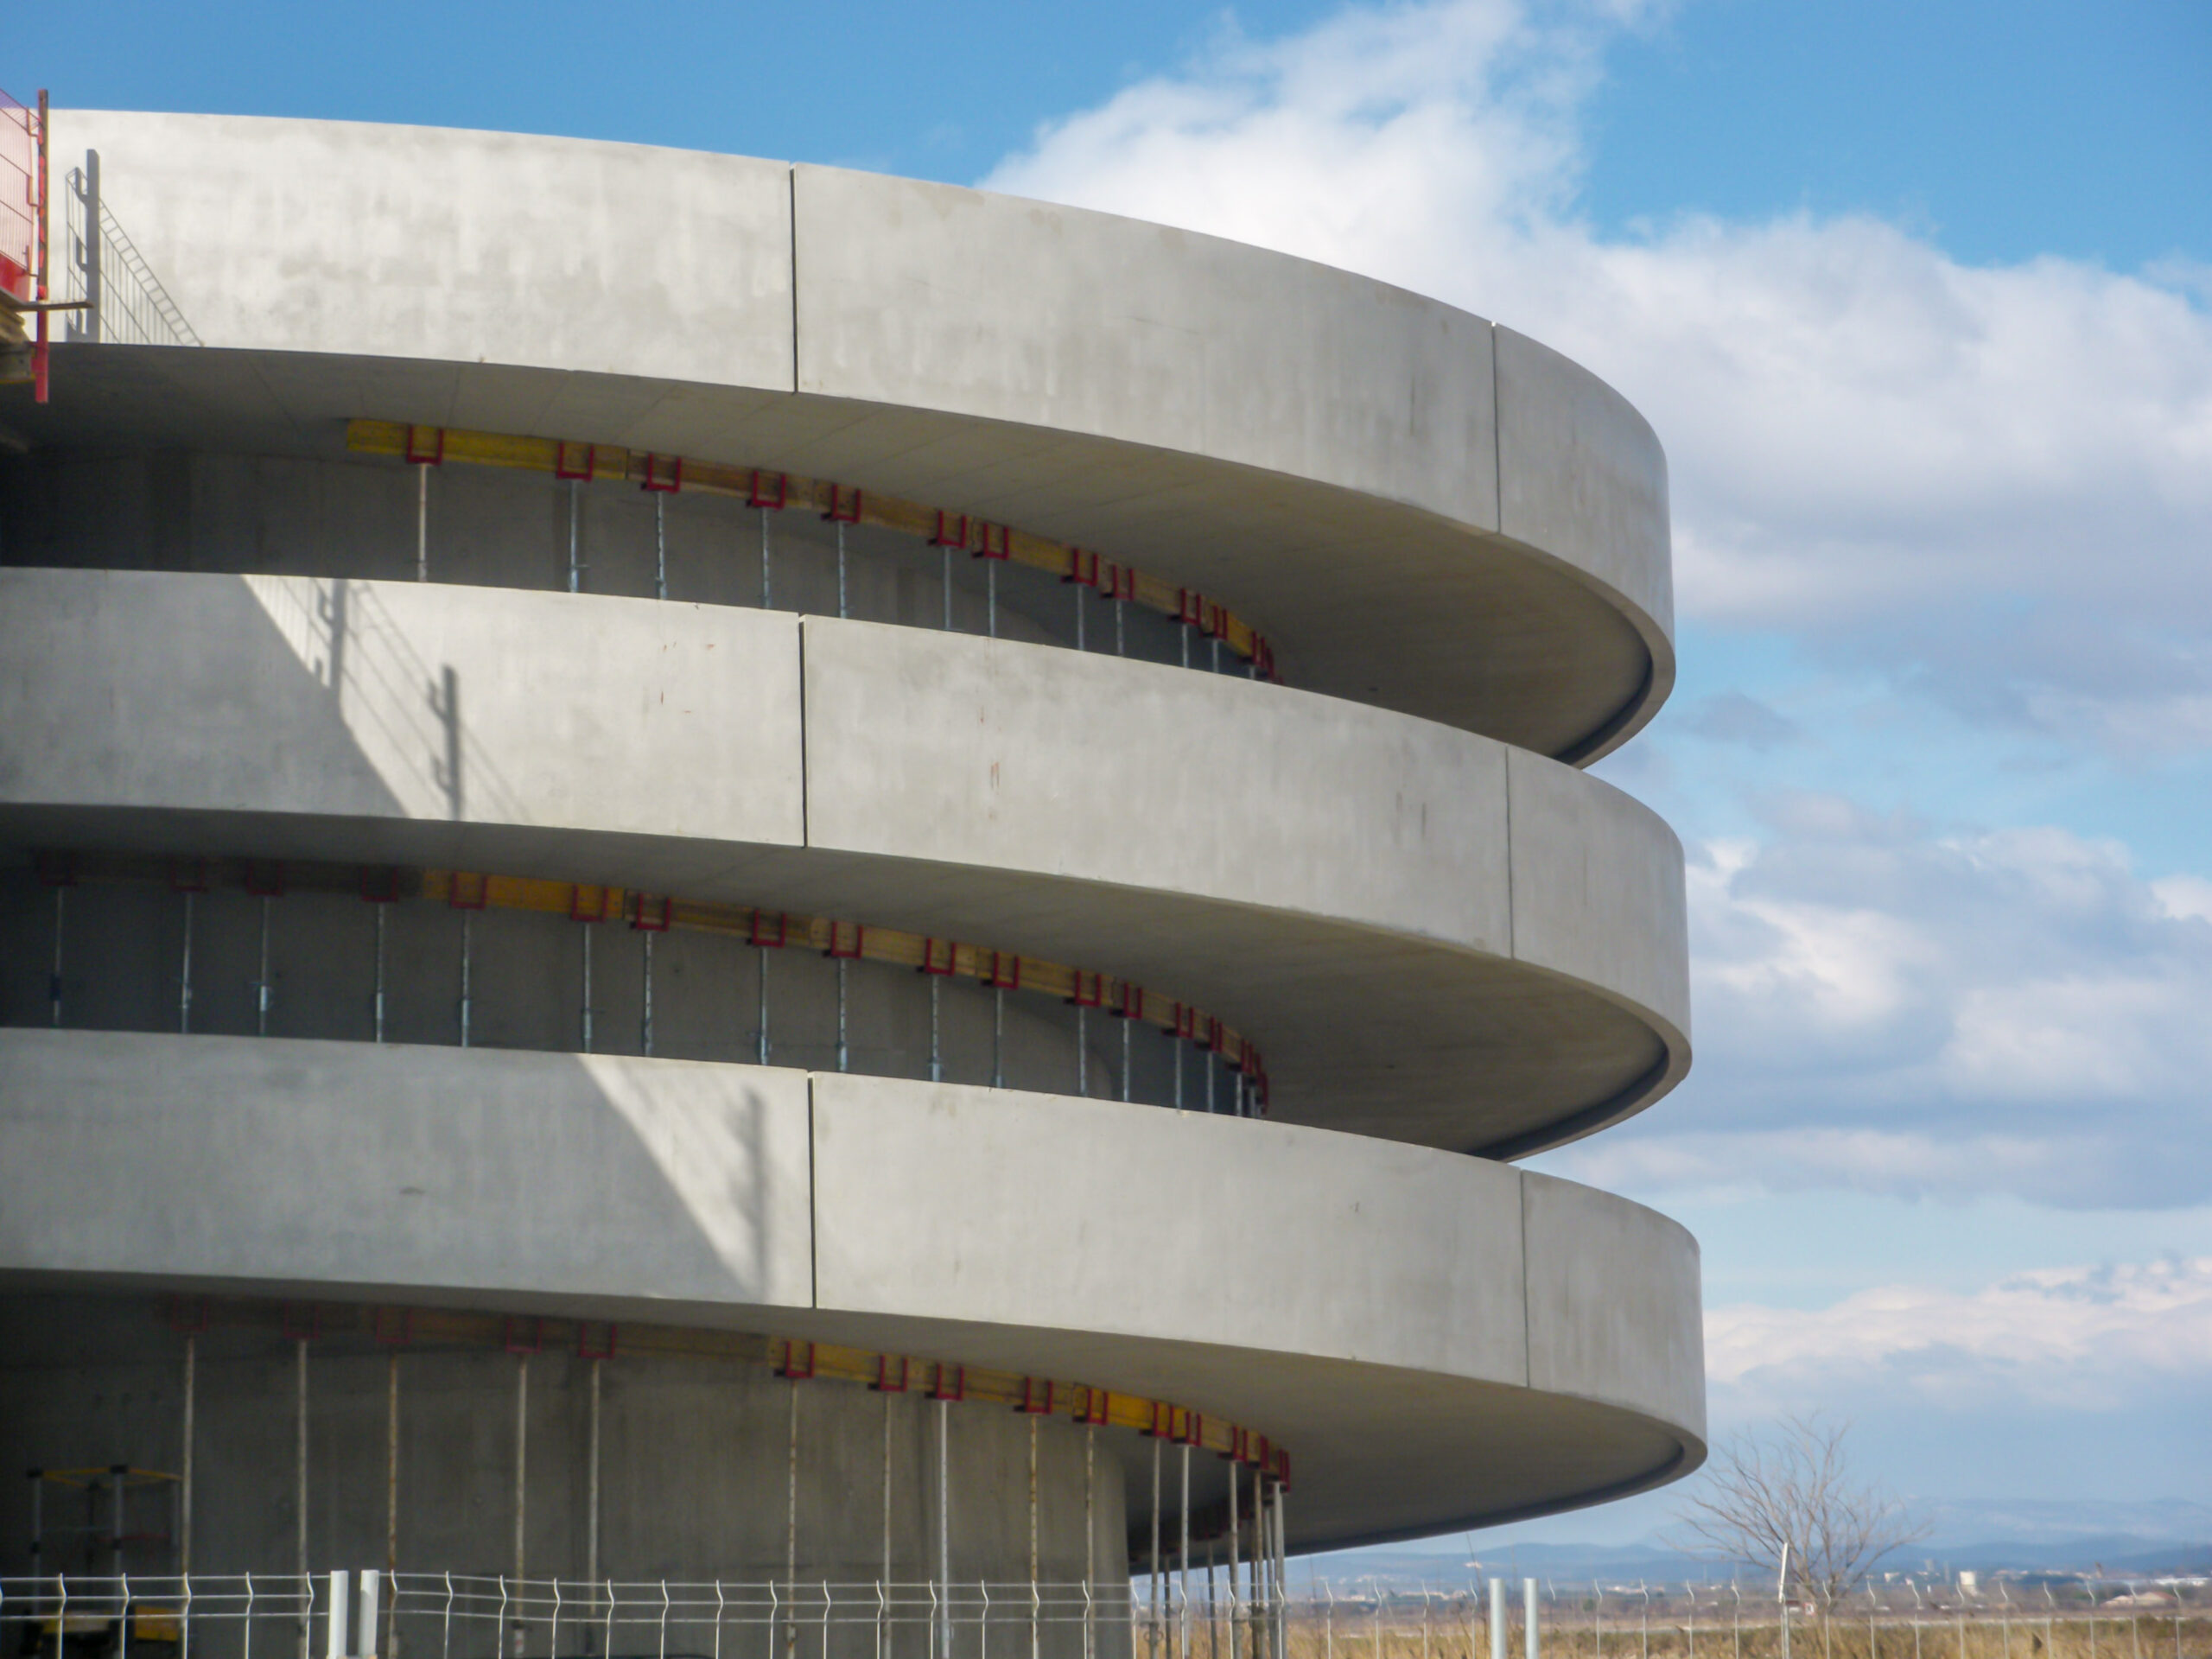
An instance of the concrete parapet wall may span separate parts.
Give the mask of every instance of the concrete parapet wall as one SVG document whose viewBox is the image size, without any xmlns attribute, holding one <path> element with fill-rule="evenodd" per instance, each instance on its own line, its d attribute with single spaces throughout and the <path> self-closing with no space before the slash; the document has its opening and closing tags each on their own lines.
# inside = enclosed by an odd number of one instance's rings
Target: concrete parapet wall
<svg viewBox="0 0 2212 1659">
<path fill-rule="evenodd" d="M 1408 1531 L 1467 1522 L 1468 1470 L 1493 1457 L 1495 1423 L 1519 1416 L 1535 1443 L 1572 1439 L 1576 1458 L 1483 1478 L 1499 1508 L 1558 1504 L 1579 1490 L 1655 1479 L 1703 1449 L 1695 1245 L 1680 1228 L 1628 1202 L 1489 1162 L 1341 1135 L 1010 1091 L 683 1062 L 215 1038 L 0 1031 L 0 1164 L 41 1172 L 0 1215 L 0 1275 L 17 1282 L 126 1283 L 310 1296 L 390 1296 L 779 1331 L 1096 1382 L 1255 1423 L 1298 1456 L 1294 1538 L 1304 1546 L 1366 1531 L 1395 1512 Z"/>
</svg>

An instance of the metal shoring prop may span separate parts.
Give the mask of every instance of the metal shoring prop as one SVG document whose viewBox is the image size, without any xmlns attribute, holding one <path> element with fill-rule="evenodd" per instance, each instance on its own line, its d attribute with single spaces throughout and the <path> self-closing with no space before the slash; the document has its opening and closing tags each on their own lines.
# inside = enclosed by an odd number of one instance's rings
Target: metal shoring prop
<svg viewBox="0 0 2212 1659">
<path fill-rule="evenodd" d="M 1131 1076 L 1133 1018 L 1125 1014 L 1122 1016 L 1122 1062 L 1120 1083 L 1120 1099 L 1126 1103 L 1131 1100 Z"/>
<path fill-rule="evenodd" d="M 1179 1659 L 1191 1659 L 1191 1643 L 1189 1583 L 1190 1567 L 1190 1495 L 1191 1446 L 1187 1440 L 1181 1446 L 1180 1512 L 1178 1561 L 1179 1584 Z"/>
<path fill-rule="evenodd" d="M 654 496 L 656 553 L 656 598 L 664 601 L 668 598 L 664 513 L 666 496 L 657 489 Z"/>
<path fill-rule="evenodd" d="M 836 540 L 837 615 L 841 620 L 849 617 L 848 597 L 848 569 L 845 521 L 840 518 L 836 524 Z"/>
<path fill-rule="evenodd" d="M 1096 1519 L 1095 1516 L 1096 1455 L 1096 1424 L 1086 1423 L 1084 1453 L 1085 1608 L 1084 1637 L 1084 1659 L 1094 1659 L 1096 1647 L 1095 1611 L 1096 1585 Z"/>
<path fill-rule="evenodd" d="M 1179 1112 L 1185 1109 L 1182 1058 L 1182 1037 L 1179 1028 L 1167 1033 L 1173 1046 L 1173 1103 L 1174 1109 Z"/>
<path fill-rule="evenodd" d="M 1005 987 L 999 985 L 994 988 L 993 1088 L 1004 1088 L 1004 1040 Z"/>
<path fill-rule="evenodd" d="M 892 1580 L 892 1498 L 893 1393 L 887 1389 L 882 1394 L 884 1409 L 881 1474 L 882 1500 L 881 1527 L 882 1561 L 882 1581 L 879 1589 L 876 1638 L 877 1659 L 887 1659 L 886 1649 L 887 1639 L 887 1611 L 884 1597 Z"/>
<path fill-rule="evenodd" d="M 1148 1633 L 1148 1646 L 1154 1659 L 1160 1659 L 1160 1649 L 1164 1631 L 1163 1588 L 1164 1585 L 1161 1556 L 1162 1441 L 1156 1434 L 1153 1439 L 1150 1547 L 1151 1593 L 1151 1618 Z"/>
<path fill-rule="evenodd" d="M 950 1601 L 949 1505 L 949 1398 L 938 1399 L 938 1586 L 941 1592 L 939 1605 L 939 1659 L 952 1659 L 952 1617 Z M 940 1362 L 938 1380 L 941 1388 L 943 1366 Z"/>
<path fill-rule="evenodd" d="M 178 1494 L 179 1573 L 188 1582 L 192 1567 L 194 1427 L 196 1396 L 196 1333 L 187 1333 L 184 1341 L 181 1402 L 181 1452 Z"/>
<path fill-rule="evenodd" d="M 769 524 L 769 509 L 764 506 L 760 509 L 760 607 L 765 610 L 772 609 L 771 552 L 771 537 Z"/>
<path fill-rule="evenodd" d="M 1221 671 L 1221 639 L 1219 634 L 1216 633 L 1211 638 L 1210 643 L 1210 660 L 1209 671 L 1218 676 Z"/>
<path fill-rule="evenodd" d="M 582 971 L 581 1038 L 582 1052 L 588 1054 L 594 1052 L 593 970 L 593 924 L 586 920 L 582 925 Z"/>
<path fill-rule="evenodd" d="M 528 1389 L 531 1355 L 526 1352 L 518 1354 L 515 1434 L 514 1521 L 514 1571 L 518 1611 L 514 1622 L 514 1650 L 518 1656 L 523 1649 L 525 1625 L 519 1611 L 525 1575 L 526 1553 L 526 1488 Z"/>
<path fill-rule="evenodd" d="M 652 930 L 641 930 L 642 961 L 642 986 L 641 1047 L 643 1056 L 649 1058 L 653 1054 L 653 1018 L 652 977 L 654 935 Z"/>
<path fill-rule="evenodd" d="M 418 462 L 417 540 L 416 566 L 416 580 L 419 582 L 428 582 L 427 537 L 429 467 L 429 462 Z"/>
<path fill-rule="evenodd" d="M 762 945 L 758 950 L 758 1012 L 757 1063 L 764 1066 L 770 1063 L 770 1044 L 768 1027 L 768 986 L 767 976 L 768 947 Z"/>
<path fill-rule="evenodd" d="M 794 1603 L 794 1614 L 785 1621 L 785 1652 L 788 1656 L 797 1654 L 796 1580 L 798 1462 L 798 1379 L 794 1376 L 790 1379 L 789 1421 L 787 1459 L 786 1563 L 785 1589 Z M 791 1370 L 787 1344 L 785 1370 Z"/>
<path fill-rule="evenodd" d="M 1523 1614 L 1524 1659 L 1541 1659 L 1538 1589 L 1537 1580 L 1533 1576 L 1523 1579 Z"/>
<path fill-rule="evenodd" d="M 951 550 L 949 545 L 942 549 L 942 626 L 944 632 L 953 628 L 952 572 Z"/>
<path fill-rule="evenodd" d="M 374 992 L 374 1041 L 379 1045 L 385 1041 L 386 1007 L 386 952 L 389 905 L 379 900 L 375 906 L 376 919 Z"/>
<path fill-rule="evenodd" d="M 1125 600 L 1117 593 L 1114 601 L 1116 653 L 1117 657 L 1126 655 L 1124 620 L 1125 611 Z"/>
<path fill-rule="evenodd" d="M 260 906 L 258 972 L 256 982 L 257 1003 L 257 1035 L 267 1037 L 271 1004 L 270 963 L 271 895 L 263 894 Z"/>
<path fill-rule="evenodd" d="M 1272 1483 L 1273 1504 L 1274 1517 L 1274 1577 L 1277 1604 L 1278 1653 L 1281 1659 L 1287 1659 L 1287 1529 L 1285 1482 L 1277 1477 Z"/>
<path fill-rule="evenodd" d="M 188 891 L 183 894 L 183 918 L 179 1004 L 179 1034 L 188 1034 L 191 1002 L 192 935 L 195 893 Z"/>
<path fill-rule="evenodd" d="M 1186 617 L 1179 621 L 1179 629 L 1180 650 L 1180 665 L 1187 670 L 1191 665 L 1191 645 L 1190 624 Z"/>
<path fill-rule="evenodd" d="M 472 974 L 473 915 L 468 910 L 461 912 L 461 930 L 459 1003 L 460 1045 L 464 1050 L 472 1044 Z"/>
<path fill-rule="evenodd" d="M 579 480 L 572 477 L 569 481 L 568 590 L 571 594 L 582 592 L 581 581 L 584 568 L 580 560 L 580 507 Z"/>
<path fill-rule="evenodd" d="M 1215 1066 L 1212 1052 L 1210 1048 L 1200 1047 L 1202 1070 L 1205 1080 L 1205 1109 L 1209 1116 L 1216 1113 L 1215 1093 Z"/>
<path fill-rule="evenodd" d="M 1088 1096 L 1087 1068 L 1087 1028 L 1086 1022 L 1087 1008 L 1079 1004 L 1077 1008 L 1077 1062 L 1076 1071 L 1077 1082 L 1076 1093 L 1080 1096 Z"/>
<path fill-rule="evenodd" d="M 930 1007 L 930 1046 L 929 1077 L 932 1083 L 942 1082 L 942 1056 L 940 1035 L 940 976 L 933 974 L 929 978 Z"/>
<path fill-rule="evenodd" d="M 1041 1630 L 1039 1592 L 1039 1416 L 1032 1413 L 1028 1417 L 1028 1508 L 1031 1659 L 1040 1659 Z"/>
<path fill-rule="evenodd" d="M 388 1351 L 386 1450 L 386 1515 L 385 1574 L 391 1592 L 385 1600 L 382 1644 L 376 1652 L 389 1658 L 394 1652 L 392 1639 L 397 1604 L 397 1554 L 399 1520 L 400 1351 L 396 1344 Z M 372 1638 L 373 1632 L 363 1632 Z"/>
<path fill-rule="evenodd" d="M 598 1597 L 601 1503 L 601 1357 L 595 1354 L 589 1362 L 588 1389 L 588 1447 L 586 1542 L 586 1577 L 594 1606 Z"/>
<path fill-rule="evenodd" d="M 1488 1580 L 1490 1611 L 1490 1640 L 1491 1659 L 1508 1659 L 1509 1630 L 1509 1613 L 1506 1581 L 1502 1578 L 1494 1576 Z"/>
<path fill-rule="evenodd" d="M 997 560 L 987 558 L 985 562 L 986 567 L 987 608 L 987 635 L 993 639 L 997 639 L 997 583 L 996 577 Z"/>
<path fill-rule="evenodd" d="M 57 881 L 54 887 L 54 947 L 49 987 L 51 1027 L 60 1030 L 62 1023 L 63 958 L 66 885 Z"/>
<path fill-rule="evenodd" d="M 1228 1644 L 1230 1659 L 1236 1659 L 1243 1645 L 1239 1628 L 1240 1588 L 1238 1583 L 1241 1520 L 1239 1497 L 1239 1468 L 1233 1457 L 1229 1465 L 1227 1549 L 1227 1599 Z"/>
<path fill-rule="evenodd" d="M 849 1071 L 848 960 L 840 956 L 836 963 L 837 995 L 836 1007 L 836 1057 L 837 1071 L 842 1074 Z"/>
<path fill-rule="evenodd" d="M 1071 582 L 1074 596 L 1075 629 L 1075 649 L 1080 652 L 1086 650 L 1084 584 L 1079 582 Z"/>
<path fill-rule="evenodd" d="M 1208 1539 L 1205 1569 L 1205 1618 L 1207 1638 L 1206 1649 L 1207 1659 L 1224 1659 L 1219 1626 L 1219 1599 L 1217 1593 L 1217 1548 L 1215 1540 Z"/>
<path fill-rule="evenodd" d="M 302 1609 L 299 1618 L 300 1659 L 308 1659 L 311 1633 L 308 1605 L 312 1583 L 308 1568 L 309 1517 L 308 1427 L 308 1337 L 296 1338 L 296 1567 L 302 1586 L 309 1589 L 309 1596 L 302 1598 Z"/>
</svg>

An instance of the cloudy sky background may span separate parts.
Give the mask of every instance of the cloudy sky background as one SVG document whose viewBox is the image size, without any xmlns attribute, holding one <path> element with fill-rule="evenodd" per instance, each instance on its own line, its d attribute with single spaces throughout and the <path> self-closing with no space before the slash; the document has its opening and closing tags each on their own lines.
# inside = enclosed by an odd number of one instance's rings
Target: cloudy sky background
<svg viewBox="0 0 2212 1659">
<path fill-rule="evenodd" d="M 1654 422 L 1672 464 L 1682 677 L 1669 709 L 1602 772 L 1668 815 L 1689 850 L 1698 1065 L 1688 1084 L 1633 1125 L 1541 1161 L 1668 1209 L 1705 1241 L 1713 1417 L 1723 1429 L 1818 1406 L 1854 1420 L 1874 1471 L 1929 1497 L 2142 1499 L 2212 1491 L 2212 14 L 2192 3 L 1796 6 L 1776 0 L 1440 0 L 1379 6 L 1259 0 L 1231 15 L 1148 0 L 1081 13 L 984 2 L 941 9 L 829 0 L 798 15 L 683 1 L 613 42 L 568 3 L 449 9 L 400 0 L 379 26 L 331 53 L 304 7 L 91 4 L 41 16 L 15 54 L 67 103 L 420 121 L 666 143 L 880 168 L 1137 214 L 1313 257 L 1438 296 L 1545 340 L 1609 378 Z M 1665 1502 L 1553 1524 L 1551 1536 L 1613 1536 L 1649 1525 Z"/>
</svg>

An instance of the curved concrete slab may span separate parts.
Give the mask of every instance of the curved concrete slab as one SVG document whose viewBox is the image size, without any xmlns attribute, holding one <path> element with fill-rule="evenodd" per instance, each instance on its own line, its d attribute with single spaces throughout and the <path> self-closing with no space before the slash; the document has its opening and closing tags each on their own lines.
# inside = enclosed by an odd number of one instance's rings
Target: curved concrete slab
<svg viewBox="0 0 2212 1659">
<path fill-rule="evenodd" d="M 0 1277 L 524 1308 L 553 1302 L 601 1316 L 769 1330 L 1079 1379 L 1191 1404 L 1258 1426 L 1294 1450 L 1292 1544 L 1299 1549 L 1539 1512 L 1683 1473 L 1704 1455 L 1696 1245 L 1678 1226 L 1628 1202 L 1484 1160 L 1319 1131 L 1049 1096 L 689 1062 L 244 1039 L 0 1031 L 0 1162 L 41 1171 L 0 1214 Z"/>
<path fill-rule="evenodd" d="M 1674 678 L 1664 459 L 1642 418 L 1586 372 L 1484 320 L 1373 281 L 1257 249 L 1090 212 L 834 169 L 550 138 L 257 118 L 59 111 L 56 145 L 102 150 L 109 193 L 213 349 L 63 354 L 86 393 L 30 423 L 38 441 L 148 443 L 168 419 L 194 443 L 326 453 L 332 423 L 353 415 L 568 437 L 795 469 L 931 501 L 1074 541 L 1221 594 L 1276 639 L 1287 674 L 1313 688 L 1442 720 L 1579 763 L 1625 740 L 1662 702 Z"/>
<path fill-rule="evenodd" d="M 1597 779 L 1461 731 L 1329 698 L 1150 664 L 887 626 L 634 600 L 289 578 L 0 570 L 0 813 L 21 842 L 454 865 L 779 905 L 963 938 L 1122 974 L 1230 1017 L 1268 1054 L 1280 1116 L 1459 1148 L 1528 1150 L 1596 1127 L 1657 1097 L 1688 1064 L 1681 847 L 1657 817 Z"/>
</svg>

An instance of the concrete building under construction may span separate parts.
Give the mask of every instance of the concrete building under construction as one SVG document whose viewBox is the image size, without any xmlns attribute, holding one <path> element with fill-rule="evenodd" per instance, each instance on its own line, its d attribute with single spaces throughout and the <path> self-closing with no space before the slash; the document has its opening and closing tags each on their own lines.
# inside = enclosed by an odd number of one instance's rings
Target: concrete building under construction
<svg viewBox="0 0 2212 1659">
<path fill-rule="evenodd" d="M 982 1659 L 1005 1624 L 1035 1653 L 1275 1651 L 1284 1554 L 1553 1512 L 1676 1478 L 1705 1454 L 1696 1246 L 1666 1218 L 1511 1160 L 1606 1128 L 1663 1096 L 1689 1064 L 1681 853 L 1663 823 L 1582 769 L 1648 721 L 1673 681 L 1666 467 L 1647 423 L 1591 373 L 1503 325 L 1300 259 L 1096 213 L 833 168 L 607 143 L 336 123 L 56 111 L 35 137 L 50 226 L 14 293 L 48 328 L 48 396 L 0 386 L 0 1467 L 32 1470 L 0 1522 L 0 1578 L 58 1631 L 57 1584 L 193 1615 L 191 1643 L 233 1653 L 325 1618 L 333 1653 L 596 1655 L 759 1649 Z M 331 1622 L 331 1573 L 380 1611 Z"/>
</svg>

